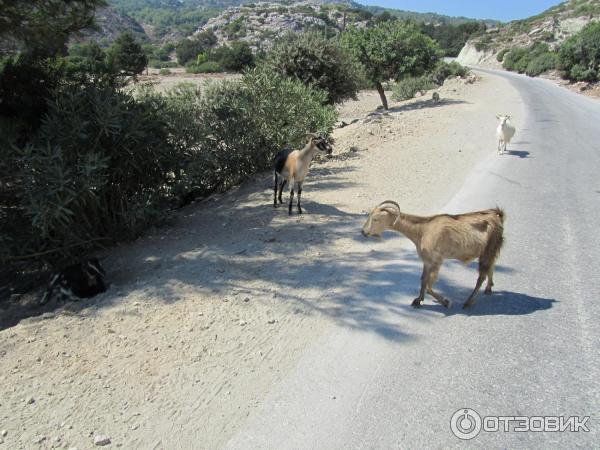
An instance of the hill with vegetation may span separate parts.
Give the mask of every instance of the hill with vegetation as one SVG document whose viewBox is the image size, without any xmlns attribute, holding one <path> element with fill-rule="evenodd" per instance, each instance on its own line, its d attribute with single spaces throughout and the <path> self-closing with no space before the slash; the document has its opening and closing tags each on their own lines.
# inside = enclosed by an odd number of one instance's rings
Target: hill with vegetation
<svg viewBox="0 0 600 450">
<path fill-rule="evenodd" d="M 505 55 L 513 48 L 533 49 L 536 45 L 536 49 L 545 48 L 551 52 L 557 52 L 563 43 L 571 37 L 579 32 L 589 23 L 600 20 L 600 0 L 570 0 L 559 4 L 537 15 L 525 19 L 513 21 L 507 24 L 489 29 L 473 37 L 464 47 L 459 57 L 459 61 L 464 64 L 481 65 L 500 67 Z"/>
<path fill-rule="evenodd" d="M 109 5 L 118 13 L 130 16 L 140 24 L 153 42 L 159 42 L 174 41 L 192 34 L 206 24 L 209 19 L 228 14 L 233 15 L 238 9 L 256 7 L 257 3 L 250 0 L 108 0 Z M 456 25 L 475 22 L 471 19 L 460 17 L 452 17 L 431 13 L 421 13 L 391 9 L 374 6 L 366 6 L 350 0 L 312 0 L 308 1 L 284 0 L 278 1 L 274 0 L 269 3 L 278 5 L 283 13 L 295 13 L 304 11 L 304 16 L 317 16 L 321 13 L 332 16 L 343 10 L 349 11 L 348 16 L 358 16 L 362 21 L 374 16 L 381 16 L 384 20 L 391 17 L 403 20 L 410 20 L 418 23 Z M 484 21 L 487 26 L 495 25 L 499 22 L 489 21 Z M 323 15 L 319 18 L 326 22 L 318 25 L 323 26 L 327 24 L 327 19 Z M 313 13 L 308 9 L 313 8 Z M 229 9 L 229 13 L 224 12 Z"/>
</svg>

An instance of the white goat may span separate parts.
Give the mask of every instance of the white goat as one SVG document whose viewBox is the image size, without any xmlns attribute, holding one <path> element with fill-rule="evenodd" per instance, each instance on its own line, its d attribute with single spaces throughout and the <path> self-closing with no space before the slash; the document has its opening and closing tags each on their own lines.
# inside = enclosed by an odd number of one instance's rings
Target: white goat
<svg viewBox="0 0 600 450">
<path fill-rule="evenodd" d="M 507 146 L 510 142 L 514 135 L 516 131 L 515 127 L 509 122 L 511 120 L 511 116 L 507 115 L 497 115 L 496 117 L 500 122 L 497 128 L 497 149 L 499 154 L 503 154 L 506 150 Z"/>
</svg>

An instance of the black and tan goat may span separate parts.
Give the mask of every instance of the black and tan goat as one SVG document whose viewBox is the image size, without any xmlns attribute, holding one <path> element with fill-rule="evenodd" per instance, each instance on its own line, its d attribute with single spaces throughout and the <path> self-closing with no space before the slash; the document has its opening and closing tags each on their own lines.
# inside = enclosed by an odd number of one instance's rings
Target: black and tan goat
<svg viewBox="0 0 600 450">
<path fill-rule="evenodd" d="M 364 236 L 380 236 L 384 230 L 394 230 L 403 234 L 415 244 L 417 252 L 423 263 L 420 294 L 413 302 L 412 306 L 419 307 L 424 299 L 425 293 L 432 295 L 438 303 L 448 307 L 450 302 L 432 289 L 444 259 L 454 259 L 466 263 L 479 258 L 479 276 L 473 291 L 465 303 L 464 308 L 472 307 L 476 295 L 487 277 L 486 295 L 492 293 L 494 267 L 503 243 L 503 232 L 504 212 L 498 208 L 457 215 L 442 214 L 429 217 L 414 216 L 402 213 L 398 204 L 392 201 L 385 201 L 372 210 L 362 230 Z"/>
<path fill-rule="evenodd" d="M 273 163 L 274 171 L 274 207 L 278 207 L 278 202 L 283 203 L 282 196 L 283 188 L 287 182 L 290 190 L 290 196 L 288 210 L 289 214 L 292 215 L 292 207 L 295 188 L 298 194 L 297 205 L 298 213 L 302 214 L 301 201 L 302 186 L 308 172 L 311 163 L 314 156 L 318 153 L 330 155 L 332 152 L 332 146 L 322 137 L 316 134 L 308 133 L 309 141 L 307 145 L 299 150 L 292 150 L 286 149 L 282 150 L 275 155 Z"/>
<path fill-rule="evenodd" d="M 61 301 L 74 300 L 77 298 L 89 298 L 106 291 L 105 276 L 105 272 L 97 258 L 91 258 L 86 261 L 68 266 L 53 274 L 50 282 L 40 302 L 42 304 L 47 303 L 54 295 L 57 290 Z"/>
</svg>

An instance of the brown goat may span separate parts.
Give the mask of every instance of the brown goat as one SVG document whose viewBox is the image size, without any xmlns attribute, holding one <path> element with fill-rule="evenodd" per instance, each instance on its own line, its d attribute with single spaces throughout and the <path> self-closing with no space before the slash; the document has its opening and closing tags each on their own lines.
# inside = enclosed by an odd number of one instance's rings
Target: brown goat
<svg viewBox="0 0 600 450">
<path fill-rule="evenodd" d="M 465 308 L 472 306 L 476 295 L 487 277 L 486 295 L 492 293 L 494 266 L 503 243 L 503 232 L 504 212 L 498 208 L 457 215 L 442 214 L 429 217 L 420 217 L 402 213 L 398 204 L 392 201 L 385 201 L 372 210 L 362 230 L 363 235 L 379 237 L 384 230 L 394 230 L 402 233 L 415 244 L 417 252 L 423 263 L 423 272 L 421 278 L 421 289 L 418 297 L 413 301 L 412 306 L 418 307 L 424 299 L 425 293 L 432 295 L 439 304 L 449 307 L 450 302 L 438 293 L 434 292 L 432 288 L 437 279 L 440 268 L 445 259 L 455 259 L 466 263 L 479 258 L 479 276 L 473 291 L 463 306 Z"/>
</svg>

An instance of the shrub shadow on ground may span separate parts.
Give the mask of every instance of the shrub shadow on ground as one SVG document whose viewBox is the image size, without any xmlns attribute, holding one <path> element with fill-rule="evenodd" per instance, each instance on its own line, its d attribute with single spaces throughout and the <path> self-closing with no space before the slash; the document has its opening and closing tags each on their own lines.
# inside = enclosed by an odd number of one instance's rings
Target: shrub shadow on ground
<svg viewBox="0 0 600 450">
<path fill-rule="evenodd" d="M 417 312 L 409 304 L 418 293 L 422 264 L 411 245 L 403 249 L 400 235 L 390 233 L 381 241 L 364 238 L 360 232 L 366 215 L 343 209 L 333 202 L 322 203 L 318 191 L 329 189 L 340 191 L 354 187 L 340 175 L 354 167 L 340 167 L 316 167 L 314 173 L 320 174 L 306 182 L 303 203 L 306 214 L 288 216 L 286 207 L 273 208 L 269 174 L 264 174 L 232 191 L 184 208 L 178 212 L 172 227 L 152 231 L 140 241 L 111 250 L 103 261 L 112 285 L 105 294 L 65 306 L 53 303 L 40 308 L 17 304 L 0 312 L 0 330 L 11 327 L 26 318 L 45 318 L 52 311 L 93 317 L 103 309 L 123 303 L 130 294 L 137 298 L 169 304 L 189 299 L 190 291 L 200 301 L 231 296 L 233 292 L 261 301 L 275 299 L 289 311 L 308 315 L 319 314 L 341 326 L 377 334 L 388 340 L 401 341 L 412 338 L 406 331 L 408 321 L 426 322 L 462 312 L 431 303 L 431 299 Z M 479 297 L 474 307 L 462 314 L 477 315 L 530 314 L 552 307 L 554 300 L 531 297 L 520 293 L 501 292 L 489 298 Z M 443 271 L 437 289 L 456 303 L 467 296 L 473 286 L 456 286 L 444 278 Z M 497 271 L 510 274 L 512 269 L 500 265 Z"/>
<path fill-rule="evenodd" d="M 411 103 L 396 106 L 389 108 L 387 112 L 391 113 L 406 112 L 421 109 L 438 108 L 450 105 L 466 104 L 470 104 L 469 102 L 462 100 L 448 99 L 443 98 L 438 102 L 436 102 L 431 99 L 424 100 L 426 99 L 421 100 Z M 384 112 L 381 110 L 377 112 Z"/>
</svg>

